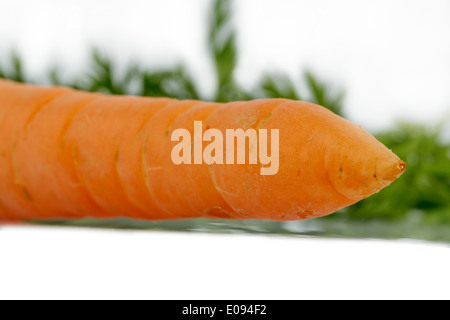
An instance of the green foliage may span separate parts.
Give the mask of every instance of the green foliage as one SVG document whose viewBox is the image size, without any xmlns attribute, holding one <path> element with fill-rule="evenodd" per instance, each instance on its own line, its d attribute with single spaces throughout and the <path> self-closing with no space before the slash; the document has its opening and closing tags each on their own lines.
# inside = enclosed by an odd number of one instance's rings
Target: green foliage
<svg viewBox="0 0 450 320">
<path fill-rule="evenodd" d="M 300 100 L 300 97 L 291 79 L 286 75 L 282 73 L 278 73 L 274 74 L 265 74 L 260 84 L 261 92 L 261 98 L 278 98 L 282 97 L 287 99 Z"/>
<path fill-rule="evenodd" d="M 17 51 L 13 50 L 10 55 L 9 60 L 10 69 L 9 72 L 4 69 L 0 67 L 0 78 L 3 78 L 12 80 L 18 82 L 26 82 L 23 70 L 23 65 L 19 55 Z"/>
<path fill-rule="evenodd" d="M 18 82 L 25 82 L 25 79 L 23 73 L 22 63 L 20 58 L 17 52 L 15 51 L 13 51 L 11 56 L 11 60 L 13 68 L 12 78 L 11 79 Z"/>
<path fill-rule="evenodd" d="M 59 69 L 55 67 L 51 69 L 49 73 L 49 79 L 51 84 L 56 86 L 60 86 L 64 85 L 60 75 L 59 70 Z"/>
<path fill-rule="evenodd" d="M 332 88 L 312 73 L 310 72 L 305 72 L 304 75 L 307 92 L 304 94 L 300 94 L 299 90 L 295 87 L 294 83 L 285 73 L 280 73 L 266 74 L 261 81 L 257 90 L 255 90 L 256 94 L 255 98 L 284 98 L 296 100 L 303 100 L 324 106 L 339 115 L 343 116 L 343 104 L 344 92 L 340 90 L 332 90 Z"/>
<path fill-rule="evenodd" d="M 335 93 L 332 92 L 331 88 L 324 83 L 319 81 L 311 72 L 306 72 L 305 75 L 307 85 L 312 96 L 308 99 L 309 101 L 326 107 L 338 115 L 342 115 L 343 106 L 342 108 L 344 94 L 342 91 Z"/>
<path fill-rule="evenodd" d="M 101 53 L 98 49 L 94 49 L 92 56 L 93 58 L 91 71 L 86 78 L 86 81 L 81 83 L 81 88 L 82 88 L 88 91 L 96 92 L 100 92 L 112 94 L 127 94 L 130 89 L 132 80 L 138 75 L 138 68 L 133 66 L 129 68 L 125 74 L 121 77 L 118 76 L 111 59 L 105 55 Z"/>
<path fill-rule="evenodd" d="M 183 66 L 180 66 L 172 70 L 148 72 L 144 72 L 142 75 L 141 88 L 141 95 L 145 96 L 164 97 L 170 97 L 180 99 L 200 99 L 199 93 L 193 80 Z"/>
<path fill-rule="evenodd" d="M 224 102 L 244 99 L 248 96 L 236 85 L 234 78 L 234 74 L 237 64 L 236 33 L 232 25 L 232 12 L 230 0 L 219 0 L 214 2 L 209 25 L 209 35 L 208 39 L 209 49 L 212 56 L 215 68 L 217 81 L 217 87 L 215 97 L 215 101 Z"/>
</svg>

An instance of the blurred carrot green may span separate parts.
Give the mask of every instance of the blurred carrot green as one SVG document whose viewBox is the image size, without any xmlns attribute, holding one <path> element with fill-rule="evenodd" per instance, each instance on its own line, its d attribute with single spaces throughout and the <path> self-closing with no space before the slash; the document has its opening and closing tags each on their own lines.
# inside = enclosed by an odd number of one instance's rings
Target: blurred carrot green
<svg viewBox="0 0 450 320">
<path fill-rule="evenodd" d="M 357 237 L 410 238 L 450 241 L 450 142 L 442 137 L 444 123 L 431 126 L 423 124 L 400 123 L 393 129 L 376 133 L 377 138 L 407 163 L 407 169 L 403 176 L 386 189 L 338 213 L 325 218 L 307 221 L 281 223 L 260 221 L 199 220 L 151 222 L 123 220 L 101 221 L 84 220 L 76 221 L 54 221 L 50 223 L 86 226 L 177 230 L 193 230 L 229 232 L 259 232 Z M 35 81 L 27 76 L 26 71 L 16 51 L 12 52 L 7 66 L 0 66 L 0 77 L 22 82 L 50 83 L 56 85 L 63 85 L 89 91 L 98 91 L 111 94 L 135 94 L 145 96 L 164 96 L 182 99 L 199 99 L 226 102 L 230 101 L 277 97 L 306 100 L 325 106 L 339 115 L 346 116 L 344 104 L 344 91 L 319 78 L 310 70 L 300 73 L 301 84 L 281 72 L 266 73 L 261 79 L 257 79 L 251 90 L 244 89 L 234 78 L 239 56 L 236 39 L 238 34 L 232 23 L 232 0 L 213 0 L 208 25 L 208 49 L 214 66 L 216 87 L 211 95 L 205 96 L 201 94 L 194 77 L 182 62 L 171 68 L 146 70 L 137 65 L 130 65 L 126 72 L 118 73 L 112 60 L 98 49 L 92 49 L 92 60 L 87 72 L 70 81 L 62 80 L 59 68 L 52 68 L 43 81 Z M 302 92 L 299 87 L 306 88 Z"/>
</svg>

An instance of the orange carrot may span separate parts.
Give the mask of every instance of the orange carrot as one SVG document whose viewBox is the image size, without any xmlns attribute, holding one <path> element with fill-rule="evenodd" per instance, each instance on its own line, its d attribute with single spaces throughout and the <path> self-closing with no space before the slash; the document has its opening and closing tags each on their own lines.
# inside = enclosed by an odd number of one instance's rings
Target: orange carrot
<svg viewBox="0 0 450 320">
<path fill-rule="evenodd" d="M 200 217 L 242 219 L 297 220 L 324 216 L 367 197 L 385 187 L 401 175 L 405 168 L 405 163 L 362 128 L 336 115 L 324 108 L 310 103 L 281 99 L 268 99 L 223 104 L 189 100 L 181 101 L 165 98 L 147 98 L 127 96 L 111 96 L 82 92 L 62 87 L 41 87 L 0 80 L 0 220 L 71 218 L 103 218 L 126 217 L 142 219 L 175 219 Z M 200 130 L 216 129 L 226 137 L 227 129 L 250 129 L 260 135 L 273 129 L 279 129 L 279 167 L 277 174 L 261 175 L 261 169 L 265 165 L 258 163 L 231 164 L 207 163 L 203 157 L 196 165 L 195 151 L 205 152 L 209 142 L 196 140 L 204 134 L 193 124 L 202 123 Z M 175 146 L 180 143 L 171 139 L 178 129 L 185 129 L 191 138 L 188 150 L 193 163 L 175 164 L 171 156 Z M 263 146 L 251 137 L 244 146 L 247 155 Z M 230 151 L 239 152 L 236 145 L 231 148 L 223 142 L 221 151 L 224 155 Z M 270 148 L 276 136 L 268 135 L 269 153 L 275 151 Z"/>
<path fill-rule="evenodd" d="M 49 102 L 69 90 L 61 88 L 51 88 L 27 87 L 10 83 L 3 84 L 3 80 L 0 89 L 1 102 L 0 121 L 0 194 L 1 202 L 7 217 L 14 218 L 30 218 L 36 215 L 36 211 L 32 203 L 30 194 L 24 182 L 18 167 L 18 162 L 23 159 L 18 159 L 16 155 L 16 149 L 21 140 L 27 137 L 28 126 L 34 119 L 41 109 Z M 34 159 L 28 159 L 31 166 Z"/>
</svg>

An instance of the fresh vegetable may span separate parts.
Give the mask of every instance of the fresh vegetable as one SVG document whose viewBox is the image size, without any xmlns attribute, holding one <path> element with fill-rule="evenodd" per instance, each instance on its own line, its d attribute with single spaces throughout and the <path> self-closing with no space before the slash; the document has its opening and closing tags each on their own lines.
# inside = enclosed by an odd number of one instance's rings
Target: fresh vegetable
<svg viewBox="0 0 450 320">
<path fill-rule="evenodd" d="M 178 100 L 163 98 L 146 98 L 88 93 L 60 87 L 41 87 L 0 80 L 0 214 L 3 219 L 99 218 L 128 217 L 144 219 L 175 219 L 195 217 L 214 217 L 242 219 L 297 220 L 322 216 L 354 203 L 382 189 L 398 178 L 405 168 L 405 163 L 363 129 L 320 106 L 309 103 L 284 99 L 267 99 L 221 104 L 190 100 Z M 226 129 L 279 129 L 279 171 L 273 175 L 260 175 L 261 164 L 174 164 L 171 158 L 172 149 L 177 143 L 171 139 L 174 130 L 182 128 L 194 133 L 194 121 L 202 121 L 205 128 L 216 128 L 225 134 Z M 249 154 L 251 142 L 245 146 Z"/>
</svg>

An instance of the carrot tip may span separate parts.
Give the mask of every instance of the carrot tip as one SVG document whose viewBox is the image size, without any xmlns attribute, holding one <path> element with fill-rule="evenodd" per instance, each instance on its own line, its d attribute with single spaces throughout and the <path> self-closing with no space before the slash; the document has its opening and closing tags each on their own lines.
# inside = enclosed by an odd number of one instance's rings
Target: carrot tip
<svg viewBox="0 0 450 320">
<path fill-rule="evenodd" d="M 406 167 L 406 166 L 405 162 L 400 160 L 398 167 L 401 173 L 405 171 Z"/>
</svg>

